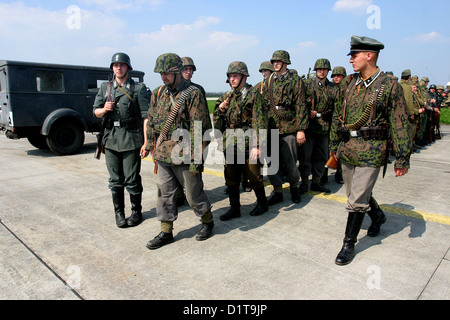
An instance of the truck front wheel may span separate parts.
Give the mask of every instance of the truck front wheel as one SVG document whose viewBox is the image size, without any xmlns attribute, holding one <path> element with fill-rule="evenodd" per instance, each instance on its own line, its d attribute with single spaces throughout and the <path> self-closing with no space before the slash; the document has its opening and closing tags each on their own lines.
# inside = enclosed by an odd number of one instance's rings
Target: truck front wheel
<svg viewBox="0 0 450 320">
<path fill-rule="evenodd" d="M 50 149 L 54 152 L 60 155 L 68 155 L 76 153 L 84 144 L 84 131 L 81 127 L 75 123 L 67 121 L 56 123 L 51 127 L 50 133 L 47 137 L 47 143 Z"/>
</svg>

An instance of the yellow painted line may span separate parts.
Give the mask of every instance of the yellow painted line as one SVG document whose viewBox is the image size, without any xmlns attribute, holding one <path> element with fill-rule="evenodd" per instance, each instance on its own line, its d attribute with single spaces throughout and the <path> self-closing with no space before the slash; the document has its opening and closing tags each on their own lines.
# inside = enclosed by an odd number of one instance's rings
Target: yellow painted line
<svg viewBox="0 0 450 320">
<path fill-rule="evenodd" d="M 381 209 L 391 213 L 409 217 L 437 223 L 446 225 L 450 225 L 450 217 L 445 215 L 435 213 L 431 213 L 419 210 L 410 210 L 397 207 L 392 205 L 388 205 L 380 204 Z M 347 203 L 347 197 L 342 196 L 334 194 L 327 194 L 310 191 L 307 191 L 306 195 L 337 202 L 343 203 Z M 204 174 L 210 175 L 218 177 L 224 178 L 224 173 L 221 171 L 205 169 Z M 265 187 L 272 187 L 269 181 L 264 181 Z M 143 160 L 153 162 L 150 158 L 146 158 Z M 282 188 L 287 188 L 290 186 L 286 183 Z"/>
</svg>

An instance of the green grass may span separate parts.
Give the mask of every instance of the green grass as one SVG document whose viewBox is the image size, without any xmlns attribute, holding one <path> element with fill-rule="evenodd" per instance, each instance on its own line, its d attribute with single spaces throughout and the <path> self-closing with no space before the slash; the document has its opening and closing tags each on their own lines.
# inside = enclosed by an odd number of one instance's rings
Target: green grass
<svg viewBox="0 0 450 320">
<path fill-rule="evenodd" d="M 215 100 L 208 100 L 207 103 L 208 101 L 208 106 L 210 114 L 213 113 L 215 106 L 216 100 L 218 99 L 213 99 Z"/>
<path fill-rule="evenodd" d="M 440 123 L 445 124 L 450 124 L 450 108 L 442 108 L 441 110 Z"/>
</svg>

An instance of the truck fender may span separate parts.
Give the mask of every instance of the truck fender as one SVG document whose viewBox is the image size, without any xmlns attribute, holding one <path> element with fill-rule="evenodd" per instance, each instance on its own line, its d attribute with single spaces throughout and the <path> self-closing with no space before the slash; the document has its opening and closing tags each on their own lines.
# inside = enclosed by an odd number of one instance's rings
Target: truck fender
<svg viewBox="0 0 450 320">
<path fill-rule="evenodd" d="M 66 108 L 61 108 L 63 109 L 58 109 L 50 113 L 46 118 L 42 126 L 41 130 L 41 134 L 46 136 L 49 135 L 52 126 L 58 119 L 63 118 L 74 118 L 78 120 L 82 125 L 85 131 L 89 130 L 88 129 L 87 121 L 85 119 L 81 114 L 76 111 L 72 109 Z"/>
</svg>

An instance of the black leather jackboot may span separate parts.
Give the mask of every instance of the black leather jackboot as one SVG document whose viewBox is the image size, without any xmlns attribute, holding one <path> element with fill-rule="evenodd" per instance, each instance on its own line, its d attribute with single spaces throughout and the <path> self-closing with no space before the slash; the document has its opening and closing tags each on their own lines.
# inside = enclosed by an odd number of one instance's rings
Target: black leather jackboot
<svg viewBox="0 0 450 320">
<path fill-rule="evenodd" d="M 240 217 L 241 214 L 240 209 L 240 196 L 239 185 L 237 186 L 229 187 L 228 190 L 229 199 L 230 203 L 230 209 L 224 214 L 219 217 L 221 221 L 227 221 L 234 218 L 239 217 Z"/>
<path fill-rule="evenodd" d="M 370 226 L 368 229 L 367 235 L 371 237 L 374 237 L 378 235 L 380 231 L 381 225 L 385 223 L 387 219 L 384 213 L 379 206 L 376 200 L 372 197 L 371 197 L 369 201 L 370 206 L 371 208 L 369 212 L 368 210 L 368 214 L 372 221 Z"/>
<path fill-rule="evenodd" d="M 357 239 L 358 234 L 361 228 L 365 213 L 363 212 L 349 212 L 347 222 L 344 240 L 343 242 L 343 246 L 341 250 L 337 256 L 335 262 L 338 265 L 347 265 L 353 260 L 354 256 L 354 250 Z"/>
<path fill-rule="evenodd" d="M 262 188 L 258 188 L 254 189 L 255 194 L 257 199 L 257 205 L 250 213 L 251 216 L 258 216 L 268 211 L 268 203 L 267 198 L 265 194 L 265 190 L 262 186 Z"/>
<path fill-rule="evenodd" d="M 115 214 L 116 223 L 117 227 L 122 228 L 126 227 L 127 223 L 125 219 L 125 209 L 124 198 L 124 189 L 123 189 L 112 192 L 112 196 Z"/>
<path fill-rule="evenodd" d="M 142 221 L 142 204 L 141 206 L 142 200 L 142 194 L 135 194 L 137 195 L 130 194 L 131 209 L 132 213 L 130 217 L 128 218 L 127 222 L 128 226 L 133 227 L 139 225 Z"/>
</svg>

